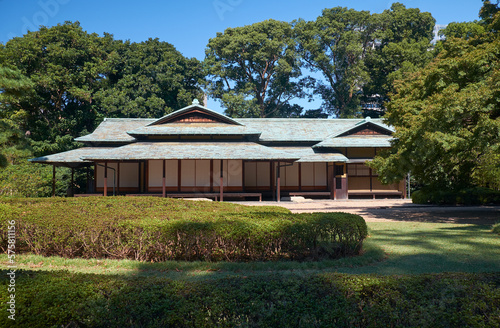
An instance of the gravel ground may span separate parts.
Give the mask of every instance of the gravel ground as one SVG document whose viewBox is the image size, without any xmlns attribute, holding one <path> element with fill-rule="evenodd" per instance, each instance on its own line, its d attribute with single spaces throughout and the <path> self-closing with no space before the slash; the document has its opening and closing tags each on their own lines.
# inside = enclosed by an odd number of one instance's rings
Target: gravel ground
<svg viewBox="0 0 500 328">
<path fill-rule="evenodd" d="M 491 225 L 500 221 L 500 206 L 440 206 L 413 204 L 410 200 L 391 199 L 385 200 L 346 200 L 342 201 L 322 200 L 312 200 L 299 198 L 292 201 L 272 202 L 237 202 L 244 205 L 259 206 L 266 205 L 281 206 L 290 209 L 293 213 L 314 212 L 347 212 L 361 215 L 368 222 L 398 221 L 402 222 L 406 221 L 470 224 L 486 224 Z"/>
</svg>

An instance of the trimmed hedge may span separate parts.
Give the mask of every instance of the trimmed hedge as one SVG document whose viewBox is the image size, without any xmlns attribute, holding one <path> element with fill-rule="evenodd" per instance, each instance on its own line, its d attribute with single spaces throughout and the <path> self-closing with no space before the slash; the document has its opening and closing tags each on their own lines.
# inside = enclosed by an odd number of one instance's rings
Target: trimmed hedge
<svg viewBox="0 0 500 328">
<path fill-rule="evenodd" d="M 16 275 L 16 325 L 20 327 L 434 327 L 500 327 L 500 273 L 482 274 L 451 273 L 404 276 L 349 275 L 332 273 L 311 275 L 284 275 L 270 274 L 263 276 L 233 277 L 192 281 L 177 281 L 160 277 L 136 277 L 81 274 L 61 271 L 53 272 L 19 271 Z M 1 295 L 0 313 L 0 326 L 5 327 L 15 323 L 7 319 L 7 279 L 1 279 L 0 284 Z"/>
<path fill-rule="evenodd" d="M 500 205 L 500 191 L 479 187 L 456 191 L 440 190 L 432 190 L 424 189 L 416 191 L 412 193 L 412 202 L 418 204 L 424 204 L 455 205 L 482 205 L 495 204 Z"/>
<path fill-rule="evenodd" d="M 0 203 L 0 215 L 2 228 L 6 229 L 9 220 L 15 219 L 16 229 L 16 246 L 18 250 L 48 256 L 95 258 L 132 259 L 146 261 L 182 260 L 187 261 L 201 260 L 210 261 L 259 261 L 285 259 L 300 260 L 316 260 L 326 258 L 336 258 L 358 254 L 367 235 L 366 222 L 358 215 L 342 213 L 293 214 L 287 210 L 275 207 L 249 207 L 240 205 L 153 198 L 101 198 L 72 199 L 59 198 L 38 200 L 6 200 Z M 5 252 L 7 244 L 6 234 L 0 241 L 0 245 Z"/>
</svg>

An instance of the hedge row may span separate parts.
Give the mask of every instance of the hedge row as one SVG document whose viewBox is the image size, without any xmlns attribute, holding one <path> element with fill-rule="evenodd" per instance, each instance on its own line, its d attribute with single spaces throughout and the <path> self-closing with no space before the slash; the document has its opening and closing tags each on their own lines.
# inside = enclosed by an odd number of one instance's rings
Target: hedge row
<svg viewBox="0 0 500 328">
<path fill-rule="evenodd" d="M 416 191 L 412 194 L 412 199 L 413 203 L 421 204 L 425 204 L 456 205 L 484 205 L 495 204 L 500 205 L 500 191 L 498 191 L 486 188 L 476 187 L 478 188 L 473 188 L 455 191 L 445 190 L 432 190 L 424 189 Z"/>
<path fill-rule="evenodd" d="M 0 214 L 3 229 L 7 230 L 9 220 L 15 219 L 16 235 L 16 247 L 20 250 L 46 256 L 55 255 L 65 257 L 132 259 L 144 261 L 184 260 L 227 261 L 255 261 L 284 259 L 303 260 L 315 260 L 325 258 L 336 258 L 358 254 L 367 235 L 367 225 L 360 216 L 344 213 L 314 214 L 295 214 L 272 207 L 265 208 L 223 204 L 219 205 L 170 199 L 116 198 L 111 200 L 102 198 L 88 198 L 82 200 L 54 199 L 31 201 L 22 200 L 0 202 Z M 0 241 L 1 247 L 5 250 L 8 241 L 5 233 Z"/>
<path fill-rule="evenodd" d="M 357 276 L 333 273 L 301 276 L 295 275 L 275 275 L 221 278 L 198 281 L 177 281 L 159 277 L 138 277 L 112 276 L 59 272 L 16 272 L 15 324 L 20 327 L 434 327 L 500 327 L 500 273 L 484 274 L 431 274 L 412 276 L 383 276 L 361 275 Z M 1 279 L 0 326 L 5 327 L 12 323 L 7 317 L 7 279 Z"/>
</svg>

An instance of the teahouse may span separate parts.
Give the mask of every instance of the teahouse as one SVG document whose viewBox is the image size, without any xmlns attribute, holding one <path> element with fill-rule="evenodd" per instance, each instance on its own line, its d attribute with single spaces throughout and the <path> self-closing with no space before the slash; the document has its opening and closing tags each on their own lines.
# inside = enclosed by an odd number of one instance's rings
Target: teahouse
<svg viewBox="0 0 500 328">
<path fill-rule="evenodd" d="M 233 119 L 204 107 L 195 100 L 193 104 L 158 119 L 116 118 L 107 118 L 91 134 L 74 139 L 87 145 L 83 148 L 32 159 L 31 162 L 53 165 L 54 179 L 56 166 L 66 166 L 71 168 L 94 167 L 94 176 L 89 180 L 90 192 L 104 195 L 117 194 L 154 194 L 166 197 L 207 197 L 219 200 L 226 198 L 271 198 L 278 201 L 284 196 L 328 197 L 332 199 L 344 199 L 358 197 L 405 197 L 405 182 L 385 186 L 377 179 L 377 175 L 364 163 L 371 160 L 382 149 L 391 147 L 392 128 L 384 124 L 381 119 L 316 119 L 294 118 L 243 118 Z"/>
</svg>

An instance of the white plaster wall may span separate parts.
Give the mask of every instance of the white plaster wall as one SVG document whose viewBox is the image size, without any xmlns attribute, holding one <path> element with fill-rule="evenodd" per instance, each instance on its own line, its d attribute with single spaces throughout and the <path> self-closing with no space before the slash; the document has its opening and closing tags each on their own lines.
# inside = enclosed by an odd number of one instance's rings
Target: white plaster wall
<svg viewBox="0 0 500 328">
<path fill-rule="evenodd" d="M 245 186 L 254 187 L 257 185 L 257 163 L 255 162 L 246 162 L 244 163 L 245 167 L 245 178 L 244 182 Z"/>
<path fill-rule="evenodd" d="M 210 160 L 196 160 L 195 163 L 196 180 L 195 182 L 197 187 L 210 187 Z"/>
<path fill-rule="evenodd" d="M 302 186 L 314 186 L 314 163 L 302 163 L 301 166 L 302 171 L 301 174 L 302 181 L 301 182 Z"/>
<path fill-rule="evenodd" d="M 104 186 L 104 167 L 99 165 L 96 165 L 96 187 L 101 188 L 105 187 Z M 108 163 L 108 167 L 107 178 L 108 176 L 107 185 L 109 187 L 113 187 L 113 176 L 114 172 L 116 172 L 109 168 L 112 168 L 117 169 L 117 164 L 115 163 Z M 96 163 L 99 164 L 104 165 L 104 163 Z"/>
<path fill-rule="evenodd" d="M 139 185 L 139 174 L 138 172 L 139 168 L 139 164 L 137 163 L 120 163 L 120 187 L 138 187 Z M 108 172 L 108 183 L 109 181 L 109 173 L 111 172 Z"/>
<path fill-rule="evenodd" d="M 256 165 L 256 175 L 257 173 L 256 182 L 257 186 L 263 187 L 266 186 L 270 186 L 270 164 L 267 162 L 257 162 Z"/>
<path fill-rule="evenodd" d="M 326 163 L 314 163 L 314 168 L 315 172 L 314 173 L 315 177 L 315 181 L 314 185 L 317 186 L 327 186 L 327 182 Z"/>
</svg>

